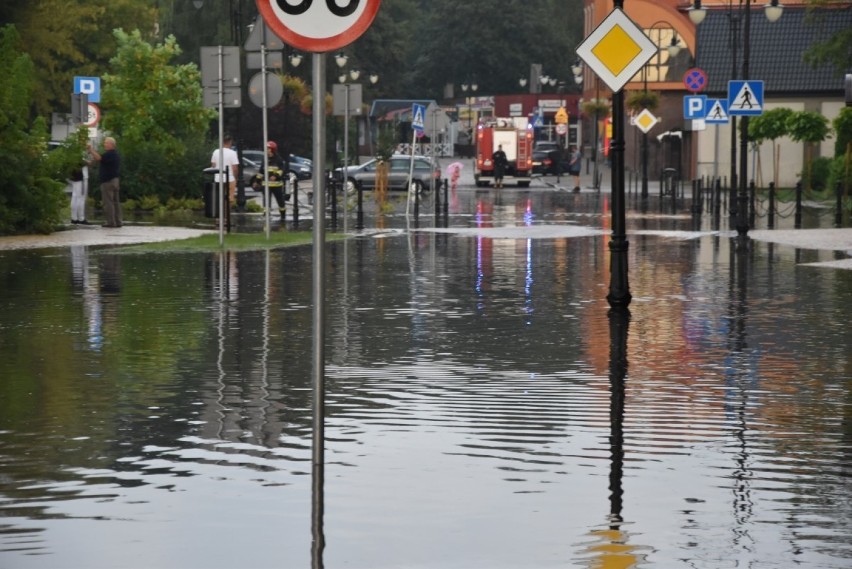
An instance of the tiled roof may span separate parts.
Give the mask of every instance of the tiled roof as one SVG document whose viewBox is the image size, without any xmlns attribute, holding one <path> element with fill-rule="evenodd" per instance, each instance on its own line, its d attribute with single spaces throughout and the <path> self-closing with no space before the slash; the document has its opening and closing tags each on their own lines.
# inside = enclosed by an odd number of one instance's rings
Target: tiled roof
<svg viewBox="0 0 852 569">
<path fill-rule="evenodd" d="M 370 114 L 371 117 L 379 117 L 391 114 L 400 115 L 400 119 L 407 114 L 410 115 L 412 109 L 412 105 L 415 103 L 428 107 L 432 104 L 438 104 L 433 100 L 403 99 L 377 99 L 372 103 Z"/>
<path fill-rule="evenodd" d="M 804 54 L 812 44 L 826 40 L 839 31 L 852 28 L 852 10 L 823 10 L 812 14 L 805 10 L 787 7 L 778 21 L 769 23 L 760 8 L 753 9 L 751 16 L 749 79 L 764 81 L 765 96 L 804 95 L 829 95 L 842 97 L 844 87 L 843 74 L 830 64 L 814 68 L 804 61 Z M 727 10 L 709 10 L 704 22 L 697 26 L 697 50 L 696 65 L 708 74 L 707 94 L 716 95 L 727 92 L 727 81 L 731 79 L 732 63 L 731 22 L 739 22 L 740 29 L 736 50 L 737 54 L 738 78 L 742 78 L 743 44 L 742 20 L 738 18 L 739 10 L 734 9 L 734 18 L 729 18 Z"/>
</svg>

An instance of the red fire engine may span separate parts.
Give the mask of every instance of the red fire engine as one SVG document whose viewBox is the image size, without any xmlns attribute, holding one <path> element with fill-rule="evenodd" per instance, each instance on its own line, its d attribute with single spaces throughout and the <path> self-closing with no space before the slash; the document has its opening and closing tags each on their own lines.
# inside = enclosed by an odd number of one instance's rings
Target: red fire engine
<svg viewBox="0 0 852 569">
<path fill-rule="evenodd" d="M 520 129 L 511 118 L 496 118 L 492 117 L 478 125 L 476 136 L 476 152 L 474 174 L 477 186 L 487 186 L 494 182 L 494 173 L 493 152 L 501 145 L 507 157 L 508 165 L 504 174 L 504 183 L 516 182 L 519 187 L 528 187 L 531 180 L 532 166 L 533 131 L 531 125 Z"/>
</svg>

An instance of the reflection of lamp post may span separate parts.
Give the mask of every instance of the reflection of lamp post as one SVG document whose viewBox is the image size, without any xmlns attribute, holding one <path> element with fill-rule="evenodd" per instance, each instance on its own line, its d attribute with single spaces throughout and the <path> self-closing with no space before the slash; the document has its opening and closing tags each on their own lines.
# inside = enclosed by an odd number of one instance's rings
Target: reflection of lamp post
<svg viewBox="0 0 852 569">
<path fill-rule="evenodd" d="M 642 173 L 641 196 L 643 199 L 647 199 L 649 194 L 648 187 L 648 132 L 645 130 L 642 137 Z M 677 32 L 671 27 L 672 36 L 670 43 L 666 48 L 670 58 L 675 58 L 679 53 L 681 48 L 678 42 Z M 643 68 L 644 89 L 644 98 L 643 107 L 648 108 L 648 69 L 651 64 L 650 60 Z M 647 29 L 652 30 L 659 24 L 664 24 L 671 26 L 670 22 L 662 21 L 656 21 Z M 662 65 L 658 54 L 658 59 L 656 64 L 657 70 L 657 81 L 660 81 L 660 69 Z M 653 41 L 659 48 L 662 41 L 662 33 L 658 37 L 659 42 Z"/>
<path fill-rule="evenodd" d="M 472 100 L 475 96 L 470 97 L 464 96 L 468 104 L 468 129 L 471 134 L 471 141 L 472 139 Z M 474 94 L 478 89 L 478 84 L 474 81 L 469 84 L 464 82 L 461 86 L 462 91 L 466 94 L 469 89 Z"/>
<path fill-rule="evenodd" d="M 749 116 L 744 115 L 740 127 L 740 163 L 738 183 L 739 191 L 737 196 L 736 219 L 736 228 L 741 245 L 745 245 L 749 230 L 747 178 L 748 160 L 747 156 Z M 751 0 L 740 1 L 740 10 L 744 17 L 743 46 L 742 80 L 748 81 L 749 77 L 751 10 Z M 733 13 L 731 0 L 728 0 L 728 15 L 731 21 L 731 28 L 733 39 L 732 59 L 733 65 L 732 79 L 736 79 L 736 43 L 735 36 L 739 26 L 739 17 Z M 769 22 L 775 22 L 782 16 L 783 9 L 778 0 L 770 0 L 764 7 L 765 16 Z M 706 9 L 701 6 L 700 0 L 694 0 L 693 6 L 688 11 L 690 19 L 697 25 L 703 21 L 706 15 Z M 736 167 L 736 123 L 735 116 L 731 116 L 732 130 L 732 190 L 734 186 Z"/>
</svg>

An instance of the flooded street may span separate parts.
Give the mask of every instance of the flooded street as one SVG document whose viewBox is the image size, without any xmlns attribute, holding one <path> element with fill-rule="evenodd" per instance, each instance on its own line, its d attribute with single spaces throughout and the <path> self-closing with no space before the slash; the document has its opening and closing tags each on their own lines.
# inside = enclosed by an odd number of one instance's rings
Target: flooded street
<svg viewBox="0 0 852 569">
<path fill-rule="evenodd" d="M 403 219 L 371 220 L 363 234 L 328 244 L 325 467 L 318 478 L 311 464 L 312 247 L 236 253 L 139 253 L 95 245 L 0 252 L 0 568 L 84 568 L 545 568 L 570 567 L 848 569 L 852 561 L 852 271 L 830 266 L 845 255 L 753 240 L 749 251 L 736 251 L 725 218 L 721 233 L 709 218 L 696 225 L 688 214 L 628 211 L 630 315 L 609 312 L 609 195 L 514 189 L 501 194 L 469 188 L 454 194 L 448 227 L 437 227 L 430 216 L 408 232 Z M 805 226 L 831 226 L 814 217 Z"/>
</svg>

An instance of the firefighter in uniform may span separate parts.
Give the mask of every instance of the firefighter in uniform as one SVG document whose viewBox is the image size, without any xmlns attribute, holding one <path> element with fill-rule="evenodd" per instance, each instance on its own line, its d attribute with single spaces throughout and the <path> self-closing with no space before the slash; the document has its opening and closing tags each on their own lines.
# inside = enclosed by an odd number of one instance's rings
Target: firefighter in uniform
<svg viewBox="0 0 852 569">
<path fill-rule="evenodd" d="M 280 215 L 282 220 L 285 219 L 285 204 L 289 196 L 286 192 L 286 165 L 284 159 L 277 153 L 277 144 L 273 141 L 268 141 L 267 147 L 269 178 L 268 183 L 270 192 L 275 198 L 278 205 Z M 264 172 L 262 163 L 260 170 L 253 180 L 252 185 L 253 188 L 263 190 L 264 178 Z"/>
</svg>

